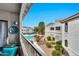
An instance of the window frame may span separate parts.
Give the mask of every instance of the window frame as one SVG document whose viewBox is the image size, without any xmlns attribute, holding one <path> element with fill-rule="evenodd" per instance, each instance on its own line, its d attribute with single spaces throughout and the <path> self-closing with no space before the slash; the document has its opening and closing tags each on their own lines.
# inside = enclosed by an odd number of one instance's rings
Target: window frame
<svg viewBox="0 0 79 59">
<path fill-rule="evenodd" d="M 65 26 L 65 32 L 68 32 L 68 23 L 66 21 Z"/>
<path fill-rule="evenodd" d="M 55 29 L 60 31 L 62 29 L 60 28 L 62 27 L 58 26 L 54 28 L 57 28 Z"/>
<path fill-rule="evenodd" d="M 54 30 L 54 27 L 50 27 L 50 30 Z"/>
<path fill-rule="evenodd" d="M 65 40 L 65 46 L 68 47 L 68 40 Z"/>
</svg>

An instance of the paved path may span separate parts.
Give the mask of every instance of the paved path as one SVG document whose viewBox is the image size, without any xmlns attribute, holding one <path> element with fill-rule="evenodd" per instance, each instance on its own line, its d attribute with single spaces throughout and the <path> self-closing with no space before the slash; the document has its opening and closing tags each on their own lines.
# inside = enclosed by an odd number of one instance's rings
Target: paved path
<svg viewBox="0 0 79 59">
<path fill-rule="evenodd" d="M 48 56 L 52 56 L 52 48 L 47 48 L 47 47 L 44 43 L 43 45 L 39 45 L 45 52 L 47 55 Z"/>
</svg>

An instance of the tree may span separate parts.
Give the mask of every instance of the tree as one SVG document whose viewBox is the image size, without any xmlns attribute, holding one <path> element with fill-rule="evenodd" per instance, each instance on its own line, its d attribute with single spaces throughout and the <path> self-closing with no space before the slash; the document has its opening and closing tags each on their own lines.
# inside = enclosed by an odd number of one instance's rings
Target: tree
<svg viewBox="0 0 79 59">
<path fill-rule="evenodd" d="M 38 27 L 38 33 L 43 34 L 44 34 L 45 30 L 45 26 L 44 22 L 39 22 Z"/>
</svg>

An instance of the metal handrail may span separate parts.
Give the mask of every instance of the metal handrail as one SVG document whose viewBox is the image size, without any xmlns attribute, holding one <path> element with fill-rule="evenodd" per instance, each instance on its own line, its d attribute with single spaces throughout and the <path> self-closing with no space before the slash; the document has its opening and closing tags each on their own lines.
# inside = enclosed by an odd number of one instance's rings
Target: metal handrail
<svg viewBox="0 0 79 59">
<path fill-rule="evenodd" d="M 46 54 L 38 48 L 37 47 L 37 46 L 32 43 L 28 40 L 22 35 L 21 35 L 23 39 L 21 40 L 24 40 L 29 43 L 29 44 L 36 52 L 39 56 L 46 56 Z"/>
</svg>

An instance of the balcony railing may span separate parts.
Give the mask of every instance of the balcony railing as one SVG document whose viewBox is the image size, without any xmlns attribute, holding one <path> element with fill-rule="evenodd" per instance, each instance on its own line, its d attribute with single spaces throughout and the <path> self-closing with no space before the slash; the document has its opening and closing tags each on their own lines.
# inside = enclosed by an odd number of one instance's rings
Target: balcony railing
<svg viewBox="0 0 79 59">
<path fill-rule="evenodd" d="M 23 51 L 24 55 L 27 56 L 46 56 L 46 55 L 42 49 L 40 49 L 35 45 L 27 39 L 25 39 L 23 35 L 21 35 L 21 39 L 22 43 L 21 41 L 22 44 L 21 44 Z"/>
</svg>

